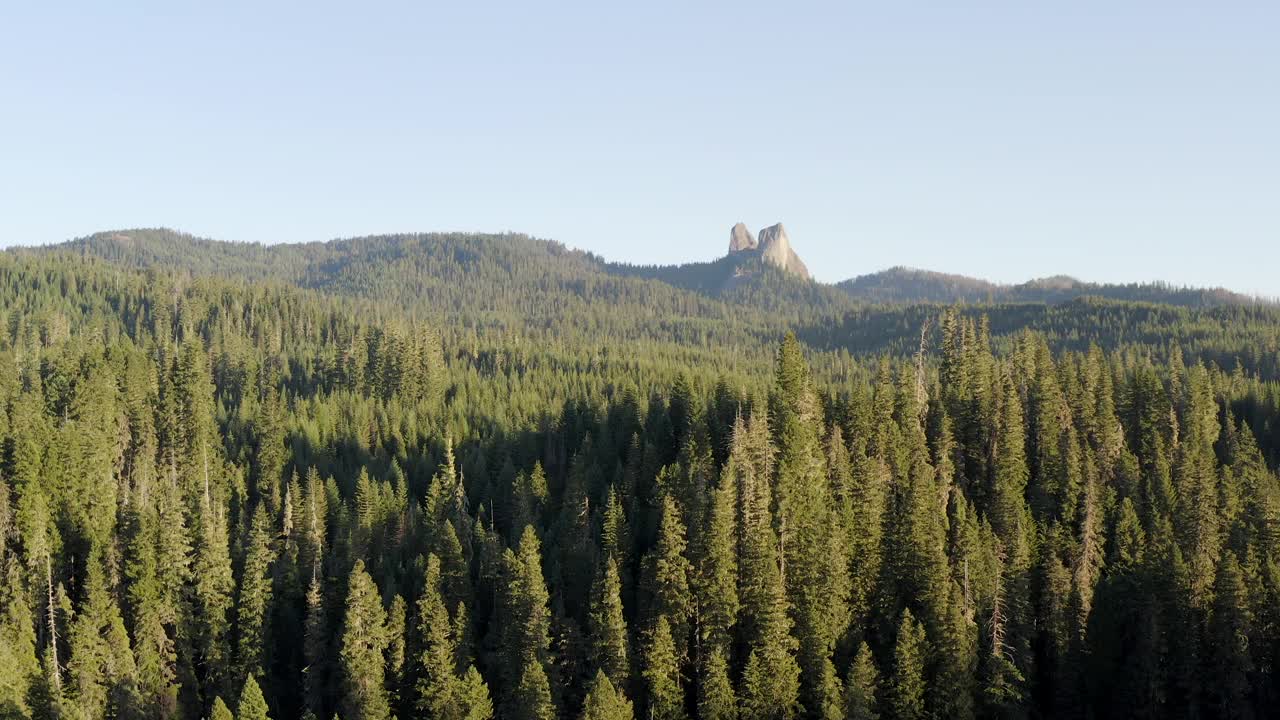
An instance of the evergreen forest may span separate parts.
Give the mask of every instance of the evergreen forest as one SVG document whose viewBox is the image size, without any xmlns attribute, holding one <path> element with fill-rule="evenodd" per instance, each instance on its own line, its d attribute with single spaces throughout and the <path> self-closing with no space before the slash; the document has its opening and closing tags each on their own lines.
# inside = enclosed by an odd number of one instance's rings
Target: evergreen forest
<svg viewBox="0 0 1280 720">
<path fill-rule="evenodd" d="M 0 254 L 0 719 L 356 720 L 725 720 L 993 718 L 1271 718 L 1280 708 L 1280 308 L 1149 286 L 1047 301 L 878 304 L 763 268 L 732 288 L 709 278 L 716 264 L 669 269 L 620 267 L 521 236 L 407 236 L 271 249 L 149 231 Z"/>
</svg>

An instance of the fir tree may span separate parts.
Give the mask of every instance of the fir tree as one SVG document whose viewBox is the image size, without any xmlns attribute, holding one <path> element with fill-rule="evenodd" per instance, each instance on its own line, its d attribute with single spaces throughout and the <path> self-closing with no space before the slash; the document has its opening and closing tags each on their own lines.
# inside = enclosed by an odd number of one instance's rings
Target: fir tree
<svg viewBox="0 0 1280 720">
<path fill-rule="evenodd" d="M 270 568 L 274 555 L 271 538 L 271 525 L 264 505 L 260 503 L 256 506 L 245 543 L 243 569 L 241 576 L 239 595 L 236 602 L 238 635 L 237 656 L 241 677 L 261 676 L 263 672 L 266 647 L 266 631 L 268 612 L 272 597 L 272 587 Z"/>
<path fill-rule="evenodd" d="M 494 714 L 494 709 L 488 687 L 481 675 L 474 666 L 469 666 L 457 685 L 454 701 L 454 711 L 458 720 L 490 720 Z"/>
<path fill-rule="evenodd" d="M 592 665 L 605 673 L 617 687 L 626 687 L 630 673 L 629 655 L 626 625 L 621 598 L 621 586 L 616 564 L 610 555 L 600 568 L 593 590 L 588 627 L 592 648 L 591 657 Z"/>
<path fill-rule="evenodd" d="M 690 564 L 685 554 L 687 545 L 681 514 L 673 497 L 665 494 L 661 500 L 661 510 L 657 543 L 645 559 L 642 587 L 646 596 L 651 626 L 660 616 L 666 619 L 678 652 L 683 656 L 692 614 L 692 598 L 689 588 Z"/>
<path fill-rule="evenodd" d="M 136 693 L 136 667 L 127 632 L 118 607 L 110 596 L 99 558 L 90 557 L 83 600 L 68 635 L 70 654 L 67 669 L 75 708 L 82 717 L 92 719 L 139 714 L 139 699 Z"/>
<path fill-rule="evenodd" d="M 351 572 L 339 656 L 344 687 L 343 716 L 349 720 L 384 720 L 390 716 L 389 702 L 384 681 L 384 653 L 387 643 L 385 632 L 385 613 L 377 589 L 365 569 L 363 561 L 357 561 Z"/>
<path fill-rule="evenodd" d="M 235 720 L 233 715 L 220 696 L 215 698 L 209 718 L 211 720 Z"/>
<path fill-rule="evenodd" d="M 853 662 L 850 666 L 844 686 L 844 715 L 850 720 L 878 720 L 879 716 L 877 699 L 880 685 L 879 674 L 870 650 L 864 641 L 859 646 Z"/>
<path fill-rule="evenodd" d="M 501 652 L 508 678 L 507 687 L 513 689 L 506 704 L 510 713 L 523 703 L 534 702 L 527 717 L 535 717 L 549 706 L 550 689 L 545 667 L 549 660 L 550 634 L 550 617 L 547 592 L 541 569 L 540 542 L 532 527 L 526 526 L 516 552 L 508 550 L 504 556 L 505 576 L 502 622 L 504 638 Z M 541 701 L 544 685 L 548 699 L 545 708 Z"/>
<path fill-rule="evenodd" d="M 303 635 L 303 653 L 304 663 L 303 693 L 305 707 L 318 717 L 322 716 L 328 694 L 327 688 L 330 669 L 328 661 L 328 642 L 329 634 L 320 579 L 318 575 L 312 578 L 306 597 L 306 614 Z"/>
<path fill-rule="evenodd" d="M 925 692 L 924 661 L 927 652 L 924 629 L 908 610 L 904 610 L 895 643 L 893 657 L 893 673 L 889 679 L 886 691 L 886 704 L 890 716 L 902 720 L 915 720 L 925 717 L 924 696 Z"/>
<path fill-rule="evenodd" d="M 236 720 L 271 720 L 269 714 L 269 708 L 257 681 L 251 674 L 246 678 L 238 701 Z"/>
<path fill-rule="evenodd" d="M 737 703 L 730 678 L 728 665 L 723 648 L 715 648 L 706 653 L 698 672 L 697 716 L 702 720 L 734 720 L 737 716 Z"/>
<path fill-rule="evenodd" d="M 647 716 L 656 720 L 680 720 L 685 717 L 683 692 L 680 679 L 679 658 L 666 616 L 660 615 L 656 620 L 644 653 L 643 675 L 648 701 Z"/>
<path fill-rule="evenodd" d="M 447 718 L 458 689 L 454 671 L 455 661 L 455 645 L 449 616 L 440 592 L 440 570 L 438 557 L 430 555 L 427 560 L 427 566 L 422 595 L 419 599 L 417 608 L 418 630 L 421 648 L 418 659 L 418 675 L 415 707 L 425 718 Z"/>
<path fill-rule="evenodd" d="M 634 717 L 632 703 L 626 698 L 624 694 L 617 690 L 603 670 L 598 670 L 596 675 L 589 688 L 581 715 L 581 720 L 630 720 Z"/>
<path fill-rule="evenodd" d="M 541 663 L 534 659 L 529 659 L 514 690 L 505 716 L 514 720 L 555 720 L 556 710 L 552 700 L 549 681 Z"/>
<path fill-rule="evenodd" d="M 739 607 L 737 580 L 738 571 L 736 547 L 737 528 L 736 523 L 737 488 L 731 477 L 723 477 L 717 487 L 713 489 L 704 525 L 694 546 L 696 550 L 696 570 L 694 592 L 700 648 L 703 653 L 728 652 Z"/>
<path fill-rule="evenodd" d="M 36 649 L 35 618 L 26 600 L 17 563 L 10 560 L 3 569 L 5 574 L 5 582 L 0 591 L 0 671 L 0 707 L 20 717 L 29 716 L 33 709 L 29 705 L 29 699 L 41 682 L 41 668 Z M 7 535 L 8 528 L 0 521 L 0 535 Z M 0 558 L 6 555 L 0 547 Z"/>
<path fill-rule="evenodd" d="M 1253 718 L 1254 714 L 1251 699 L 1250 675 L 1254 669 L 1250 649 L 1251 620 L 1244 581 L 1239 562 L 1233 553 L 1227 553 L 1225 560 L 1219 567 L 1214 588 L 1214 603 L 1209 629 L 1210 666 L 1213 676 L 1210 685 L 1213 689 L 1219 718 Z"/>
</svg>

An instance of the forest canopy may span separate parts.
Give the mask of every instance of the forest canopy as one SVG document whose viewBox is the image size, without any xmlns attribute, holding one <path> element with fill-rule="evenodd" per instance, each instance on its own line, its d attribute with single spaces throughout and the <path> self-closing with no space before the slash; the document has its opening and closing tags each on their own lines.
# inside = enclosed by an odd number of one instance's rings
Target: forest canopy
<svg viewBox="0 0 1280 720">
<path fill-rule="evenodd" d="M 321 287 L 284 274 L 173 268 L 57 252 L 0 256 L 0 718 L 584 718 L 1269 717 L 1280 704 L 1280 396 L 1276 310 L 1265 307 L 1187 307 L 1109 300 L 1024 305 L 796 306 L 750 299 L 767 284 L 716 299 L 637 277 L 500 286 L 504 264 L 483 253 L 467 259 L 475 285 L 451 290 L 432 264 L 382 273 L 377 264 L 343 267 L 343 284 Z M 488 289 L 493 301 L 467 323 L 469 298 Z M 414 298 L 393 272 L 420 278 Z"/>
</svg>

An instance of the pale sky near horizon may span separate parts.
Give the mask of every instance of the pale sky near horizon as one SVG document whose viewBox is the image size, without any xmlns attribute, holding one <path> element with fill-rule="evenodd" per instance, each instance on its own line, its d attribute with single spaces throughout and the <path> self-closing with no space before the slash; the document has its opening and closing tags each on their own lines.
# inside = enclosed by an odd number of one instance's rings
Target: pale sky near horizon
<svg viewBox="0 0 1280 720">
<path fill-rule="evenodd" d="M 627 262 L 664 263 L 713 259 L 726 251 L 730 226 L 741 219 L 754 230 L 782 220 L 798 253 L 824 282 L 903 264 L 1012 282 L 1063 272 L 1092 281 L 1166 280 L 1280 297 L 1280 3 L 1273 2 L 1086 2 L 712 3 L 691 2 L 11 3 L 0 4 L 0 245 L 49 243 L 105 229 L 162 225 L 217 239 L 271 242 L 309 241 L 383 232 L 449 230 L 526 232 Z"/>
</svg>

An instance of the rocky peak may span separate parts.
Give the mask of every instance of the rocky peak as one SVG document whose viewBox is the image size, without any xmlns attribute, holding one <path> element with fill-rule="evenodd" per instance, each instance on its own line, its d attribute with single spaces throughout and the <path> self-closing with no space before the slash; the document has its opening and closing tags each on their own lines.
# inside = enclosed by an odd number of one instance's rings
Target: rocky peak
<svg viewBox="0 0 1280 720">
<path fill-rule="evenodd" d="M 754 237 L 750 231 L 743 223 L 739 222 L 731 230 L 729 249 L 730 254 L 735 253 L 757 249 L 757 243 Z"/>
<path fill-rule="evenodd" d="M 805 278 L 809 280 L 810 276 L 807 268 L 791 247 L 789 239 L 782 224 L 778 224 L 760 230 L 758 246 L 763 260 L 782 269 Z"/>
<path fill-rule="evenodd" d="M 789 239 L 782 224 L 780 223 L 765 228 L 760 231 L 758 244 L 762 257 L 767 261 L 779 267 L 785 268 L 791 249 Z"/>
</svg>

